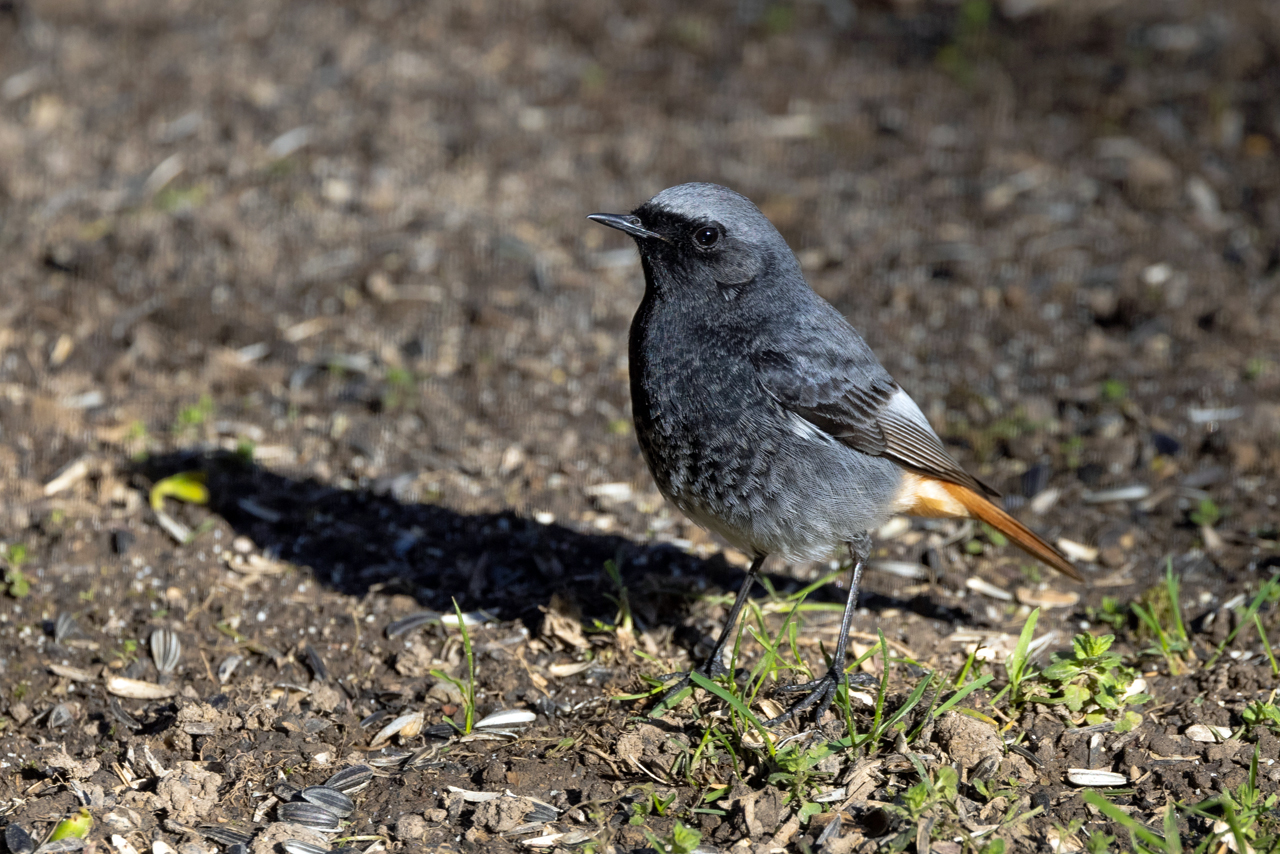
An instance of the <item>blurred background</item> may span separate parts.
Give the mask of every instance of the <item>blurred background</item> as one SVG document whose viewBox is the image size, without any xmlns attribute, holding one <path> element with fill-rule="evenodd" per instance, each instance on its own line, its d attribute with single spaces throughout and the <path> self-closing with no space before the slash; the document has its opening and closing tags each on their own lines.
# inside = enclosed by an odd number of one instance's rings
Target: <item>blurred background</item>
<svg viewBox="0 0 1280 854">
<path fill-rule="evenodd" d="M 1194 487 L 1222 485 L 1271 510 L 1280 450 L 1280 8 L 1268 1 L 1127 0 L 964 2 L 491 2 L 229 3 L 49 0 L 0 4 L 0 457 L 9 532 L 23 528 L 43 482 L 88 451 L 140 452 L 249 442 L 261 463 L 327 483 L 380 484 L 409 500 L 437 499 L 464 511 L 509 509 L 600 529 L 700 541 L 699 532 L 663 511 L 639 459 L 630 427 L 624 337 L 643 285 L 631 243 L 582 219 L 589 212 L 629 210 L 664 187 L 691 179 L 723 182 L 754 198 L 795 247 L 815 288 L 847 314 L 962 457 L 1015 496 L 1058 485 L 1091 489 L 1208 471 Z"/>
</svg>

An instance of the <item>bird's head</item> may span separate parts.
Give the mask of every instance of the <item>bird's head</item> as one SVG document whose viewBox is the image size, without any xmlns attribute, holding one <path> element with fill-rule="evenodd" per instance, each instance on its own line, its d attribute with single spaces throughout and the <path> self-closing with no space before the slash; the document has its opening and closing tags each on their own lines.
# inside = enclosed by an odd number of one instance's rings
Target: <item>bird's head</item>
<svg viewBox="0 0 1280 854">
<path fill-rule="evenodd" d="M 803 281 L 798 263 L 779 232 L 749 199 L 725 187 L 708 183 L 689 183 L 666 189 L 629 214 L 593 214 L 587 218 L 629 234 L 636 241 L 646 276 L 646 283 L 660 299 L 705 299 L 712 297 L 733 302 L 744 296 L 763 296 L 765 292 Z"/>
</svg>

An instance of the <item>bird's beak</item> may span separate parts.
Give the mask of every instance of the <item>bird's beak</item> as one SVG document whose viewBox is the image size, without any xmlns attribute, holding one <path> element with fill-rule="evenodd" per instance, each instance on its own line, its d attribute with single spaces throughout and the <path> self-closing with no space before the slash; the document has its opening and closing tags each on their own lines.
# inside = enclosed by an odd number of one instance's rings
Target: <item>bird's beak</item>
<svg viewBox="0 0 1280 854">
<path fill-rule="evenodd" d="M 666 241 L 664 237 L 643 227 L 638 217 L 631 215 L 596 213 L 588 216 L 587 218 L 598 223 L 624 232 L 638 239 L 656 239 Z"/>
</svg>

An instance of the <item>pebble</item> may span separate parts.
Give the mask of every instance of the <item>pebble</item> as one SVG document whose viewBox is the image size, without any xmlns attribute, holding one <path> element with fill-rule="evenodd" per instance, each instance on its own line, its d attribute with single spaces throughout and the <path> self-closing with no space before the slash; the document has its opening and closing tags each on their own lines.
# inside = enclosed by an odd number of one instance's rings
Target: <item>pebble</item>
<svg viewBox="0 0 1280 854">
<path fill-rule="evenodd" d="M 275 159 L 283 159 L 303 148 L 311 141 L 312 132 L 310 127 L 304 125 L 288 131 L 275 138 L 268 146 L 268 154 Z"/>
</svg>

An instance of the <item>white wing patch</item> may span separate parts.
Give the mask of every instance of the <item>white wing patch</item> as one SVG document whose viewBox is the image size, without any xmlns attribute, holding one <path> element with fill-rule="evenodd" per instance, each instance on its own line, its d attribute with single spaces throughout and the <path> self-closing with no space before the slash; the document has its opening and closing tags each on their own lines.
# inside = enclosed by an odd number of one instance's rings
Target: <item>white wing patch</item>
<svg viewBox="0 0 1280 854">
<path fill-rule="evenodd" d="M 906 463 L 927 472 L 936 472 L 939 476 L 981 489 L 977 483 L 955 463 L 918 406 L 904 390 L 899 389 L 889 399 L 879 413 L 878 419 L 890 453 Z"/>
<path fill-rule="evenodd" d="M 833 441 L 833 437 L 806 419 L 788 410 L 783 410 L 787 419 L 789 428 L 794 435 L 804 440 L 810 441 L 821 442 L 825 444 Z"/>
</svg>

